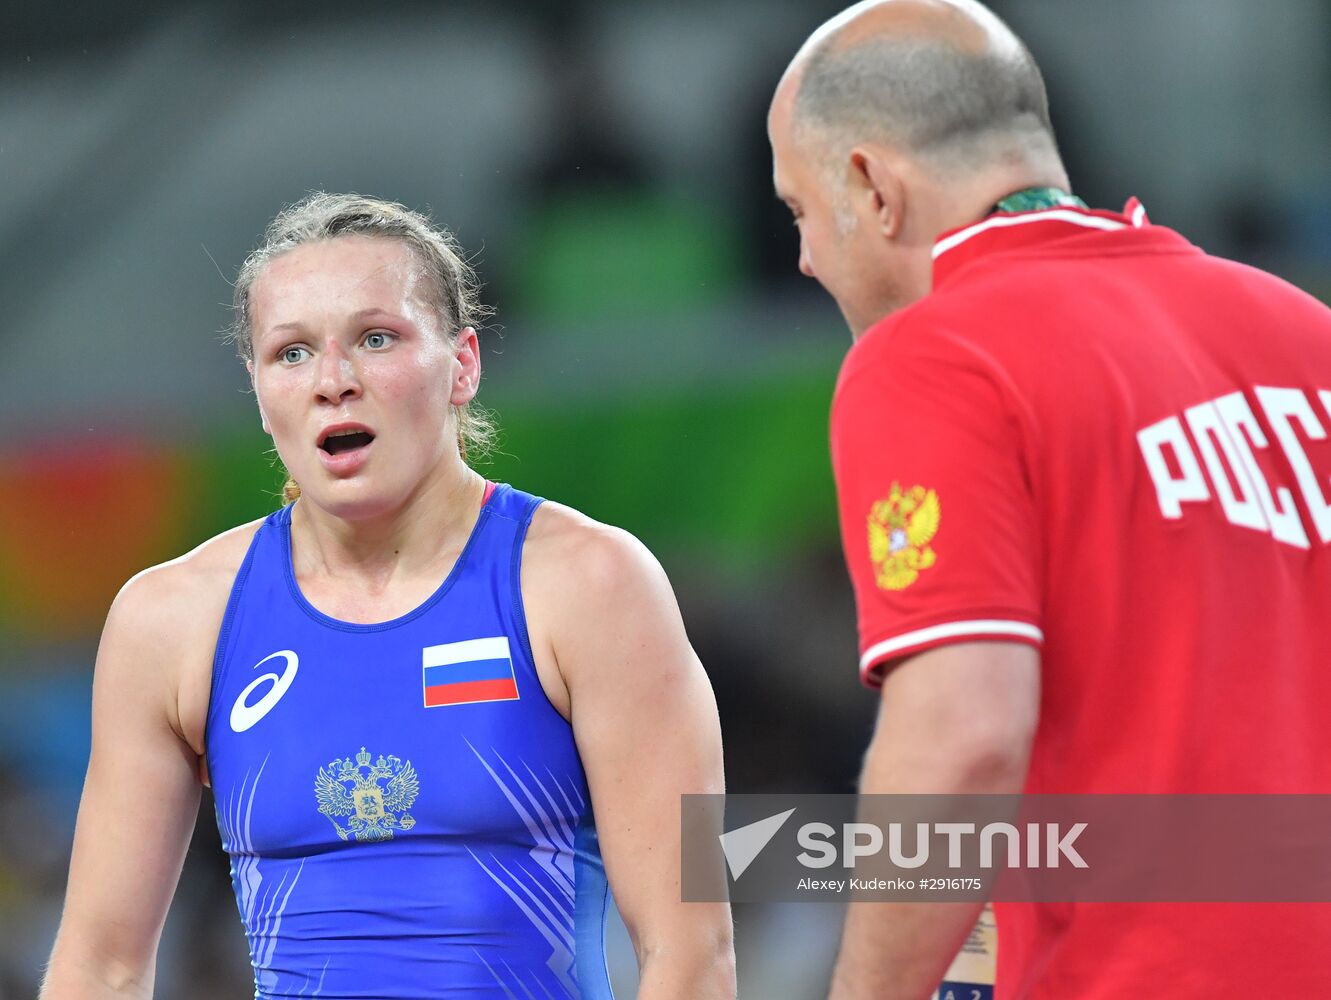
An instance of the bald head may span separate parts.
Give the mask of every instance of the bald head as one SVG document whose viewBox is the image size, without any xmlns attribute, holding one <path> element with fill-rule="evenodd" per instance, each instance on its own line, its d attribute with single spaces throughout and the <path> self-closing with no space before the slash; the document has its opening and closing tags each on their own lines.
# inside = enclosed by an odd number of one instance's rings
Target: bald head
<svg viewBox="0 0 1331 1000">
<path fill-rule="evenodd" d="M 981 170 L 997 160 L 1010 163 L 1023 159 L 1060 170 L 1041 73 L 1025 46 L 992 12 L 974 0 L 866 0 L 827 22 L 804 44 L 784 76 L 776 97 L 799 140 L 816 144 L 836 160 L 853 144 L 877 141 L 928 163 L 932 169 L 949 174 Z"/>
<path fill-rule="evenodd" d="M 788 205 L 800 230 L 800 272 L 818 280 L 836 300 L 855 336 L 886 315 L 927 295 L 932 283 L 932 249 L 940 233 L 977 221 L 1005 196 L 1033 187 L 1069 187 L 1054 141 L 1042 78 L 1027 49 L 997 17 L 976 0 L 865 0 L 822 26 L 799 51 L 779 84 L 768 115 L 775 192 Z"/>
</svg>

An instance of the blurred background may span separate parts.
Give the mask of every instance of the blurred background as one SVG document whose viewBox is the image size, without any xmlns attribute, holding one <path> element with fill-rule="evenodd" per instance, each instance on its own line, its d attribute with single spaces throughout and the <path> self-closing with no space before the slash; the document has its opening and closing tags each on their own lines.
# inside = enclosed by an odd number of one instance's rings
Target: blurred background
<svg viewBox="0 0 1331 1000">
<path fill-rule="evenodd" d="M 483 402 L 499 414 L 503 443 L 484 472 L 636 532 L 666 564 L 721 705 L 730 789 L 743 792 L 851 790 L 876 705 L 856 681 L 853 611 L 837 544 L 825 425 L 836 369 L 850 341 L 832 301 L 796 271 L 796 232 L 772 194 L 764 115 L 774 82 L 806 34 L 842 5 L 808 0 L 451 3 L 239 0 L 133 4 L 18 0 L 0 11 L 0 300 L 7 317 L 0 379 L 0 807 L 0 998 L 32 997 L 56 928 L 89 739 L 91 665 L 107 605 L 128 576 L 277 506 L 278 477 L 240 364 L 220 338 L 235 269 L 276 210 L 314 188 L 361 191 L 432 211 L 474 255 L 498 318 L 486 333 Z M 993 0 L 1041 61 L 1075 191 L 1093 205 L 1118 208 L 1129 195 L 1208 250 L 1271 268 L 1325 299 L 1331 288 L 1331 4 L 1324 0 Z M 208 796 L 162 947 L 157 996 L 217 1000 L 253 995 L 246 946 Z M 818 998 L 837 938 L 837 910 L 800 904 L 737 910 L 741 995 L 746 1000 Z M 621 927 L 614 929 L 614 976 L 623 996 L 632 996 L 635 968 Z"/>
</svg>

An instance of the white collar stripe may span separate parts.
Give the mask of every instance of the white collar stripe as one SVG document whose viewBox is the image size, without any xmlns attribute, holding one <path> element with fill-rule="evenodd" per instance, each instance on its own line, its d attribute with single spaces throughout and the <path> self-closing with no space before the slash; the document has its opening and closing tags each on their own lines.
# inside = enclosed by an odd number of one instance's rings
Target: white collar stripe
<svg viewBox="0 0 1331 1000">
<path fill-rule="evenodd" d="M 1059 221 L 1094 229 L 1111 231 L 1129 228 L 1120 221 L 1063 209 L 1050 209 L 1019 215 L 1001 215 L 992 217 L 940 240 L 933 246 L 932 257 L 935 261 L 944 253 L 986 230 L 1047 221 Z"/>
</svg>

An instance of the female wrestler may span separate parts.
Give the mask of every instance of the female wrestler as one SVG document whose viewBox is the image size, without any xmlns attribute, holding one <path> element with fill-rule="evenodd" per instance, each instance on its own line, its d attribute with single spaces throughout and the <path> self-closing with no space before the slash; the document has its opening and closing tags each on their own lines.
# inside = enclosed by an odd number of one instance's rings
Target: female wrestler
<svg viewBox="0 0 1331 1000">
<path fill-rule="evenodd" d="M 49 1000 L 151 997 L 157 944 L 197 811 L 201 785 L 210 783 L 261 998 L 610 997 L 602 943 L 608 882 L 638 952 L 643 1000 L 733 997 L 735 991 L 728 908 L 680 902 L 680 794 L 723 790 L 720 732 L 711 688 L 687 640 L 669 583 L 651 555 L 630 535 L 506 485 L 491 485 L 465 463 L 466 441 L 485 429 L 468 410 L 480 381 L 475 280 L 451 236 L 403 207 L 356 196 L 317 194 L 281 213 L 241 271 L 235 292 L 237 345 L 251 375 L 262 421 L 290 475 L 286 507 L 131 579 L 111 606 L 95 670 L 92 754 L 76 831 L 67 899 L 43 994 Z"/>
</svg>

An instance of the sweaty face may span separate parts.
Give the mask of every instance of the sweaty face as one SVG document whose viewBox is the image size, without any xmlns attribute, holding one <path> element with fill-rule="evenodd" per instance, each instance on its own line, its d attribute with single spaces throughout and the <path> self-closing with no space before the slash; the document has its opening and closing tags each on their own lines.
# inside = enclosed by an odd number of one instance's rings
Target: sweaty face
<svg viewBox="0 0 1331 1000">
<path fill-rule="evenodd" d="M 254 283 L 250 303 L 254 351 L 252 374 L 265 430 L 272 435 L 279 455 L 307 499 L 340 517 L 370 517 L 397 509 L 442 472 L 457 450 L 456 423 L 452 409 L 474 396 L 479 369 L 471 330 L 450 343 L 430 302 L 424 278 L 409 247 L 395 240 L 350 236 L 304 245 L 272 260 Z"/>
<path fill-rule="evenodd" d="M 776 195 L 789 206 L 800 234 L 799 270 L 819 283 L 834 298 L 854 336 L 858 337 L 864 330 L 910 300 L 901 293 L 892 244 L 881 234 L 870 190 L 850 182 L 848 162 L 844 179 L 817 158 L 817 151 L 808 140 L 795 136 L 790 120 L 793 98 L 779 90 L 769 117 L 769 135 L 773 152 Z"/>
</svg>

